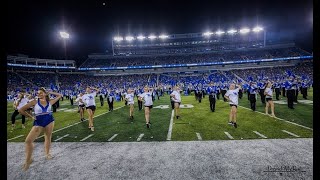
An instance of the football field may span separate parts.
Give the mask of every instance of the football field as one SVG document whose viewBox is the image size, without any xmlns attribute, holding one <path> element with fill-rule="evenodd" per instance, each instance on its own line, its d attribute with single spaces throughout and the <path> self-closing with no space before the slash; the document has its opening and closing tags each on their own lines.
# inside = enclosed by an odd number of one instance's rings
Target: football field
<svg viewBox="0 0 320 180">
<path fill-rule="evenodd" d="M 250 108 L 250 104 L 245 93 L 239 103 L 237 118 L 238 128 L 232 126 L 227 124 L 230 110 L 228 103 L 222 101 L 221 95 L 219 100 L 217 100 L 215 112 L 210 112 L 208 96 L 203 99 L 201 103 L 195 100 L 194 95 L 186 96 L 182 95 L 182 102 L 180 112 L 180 118 L 176 119 L 171 108 L 169 97 L 170 96 L 166 95 L 155 100 L 150 116 L 150 120 L 152 124 L 150 129 L 146 129 L 144 114 L 144 110 L 139 111 L 136 97 L 135 102 L 134 119 L 132 123 L 129 117 L 129 106 L 124 106 L 124 102 L 115 102 L 114 107 L 114 111 L 108 113 L 108 106 L 106 102 L 101 108 L 98 97 L 96 99 L 97 108 L 94 120 L 95 131 L 93 132 L 88 129 L 88 121 L 81 122 L 79 116 L 76 105 L 71 106 L 69 100 L 60 101 L 60 107 L 54 115 L 55 121 L 54 131 L 52 137 L 52 142 L 111 142 L 164 141 L 196 141 L 221 140 L 262 139 L 308 138 L 313 138 L 313 108 L 312 104 L 303 102 L 301 93 L 298 99 L 299 103 L 295 105 L 295 110 L 288 109 L 286 104 L 275 104 L 275 112 L 277 119 L 264 114 L 264 105 L 261 103 L 259 95 L 257 101 L 257 111 L 253 112 Z M 29 132 L 33 122 L 27 118 L 25 130 L 21 128 L 21 118 L 19 114 L 16 118 L 16 127 L 12 129 L 10 120 L 13 110 L 12 103 L 9 102 L 7 106 L 7 133 L 9 142 L 23 142 Z M 312 88 L 308 93 L 308 100 L 312 102 Z M 36 141 L 41 142 L 45 140 L 41 134 Z M 281 96 L 281 101 L 287 102 L 285 98 Z M 87 119 L 87 112 L 84 117 Z"/>
</svg>

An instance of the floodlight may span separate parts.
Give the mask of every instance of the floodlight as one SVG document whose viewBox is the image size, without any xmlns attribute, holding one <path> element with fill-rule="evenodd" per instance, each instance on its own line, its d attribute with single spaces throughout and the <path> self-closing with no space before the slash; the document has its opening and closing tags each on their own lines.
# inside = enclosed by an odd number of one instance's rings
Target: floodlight
<svg viewBox="0 0 320 180">
<path fill-rule="evenodd" d="M 137 37 L 137 39 L 142 40 L 146 38 L 147 37 L 141 35 Z"/>
<path fill-rule="evenodd" d="M 250 29 L 246 28 L 244 28 L 240 30 L 241 35 L 242 34 L 246 34 L 246 33 L 250 32 Z"/>
<path fill-rule="evenodd" d="M 263 30 L 263 28 L 258 26 L 252 29 L 254 30 L 251 31 L 255 32 L 259 32 Z"/>
<path fill-rule="evenodd" d="M 134 40 L 134 37 L 130 36 L 128 36 L 125 38 L 127 41 L 131 41 Z"/>
<path fill-rule="evenodd" d="M 229 34 L 233 34 L 237 32 L 237 30 L 233 29 L 230 30 L 226 32 Z"/>
<path fill-rule="evenodd" d="M 209 36 L 213 34 L 213 33 L 208 31 L 208 32 L 203 33 L 204 36 Z"/>
<path fill-rule="evenodd" d="M 69 38 L 69 34 L 65 32 L 61 31 L 63 32 L 60 32 L 60 36 L 65 39 L 68 39 Z"/>
<path fill-rule="evenodd" d="M 215 33 L 218 35 L 221 35 L 225 33 L 224 31 L 219 30 Z"/>
<path fill-rule="evenodd" d="M 159 38 L 161 39 L 165 39 L 169 37 L 168 35 L 160 35 Z"/>
<path fill-rule="evenodd" d="M 114 40 L 117 41 L 122 41 L 123 39 L 123 37 L 119 36 L 118 37 L 114 37 Z"/>
<path fill-rule="evenodd" d="M 151 39 L 151 40 L 156 38 L 156 36 L 152 35 L 151 35 L 147 38 Z"/>
</svg>

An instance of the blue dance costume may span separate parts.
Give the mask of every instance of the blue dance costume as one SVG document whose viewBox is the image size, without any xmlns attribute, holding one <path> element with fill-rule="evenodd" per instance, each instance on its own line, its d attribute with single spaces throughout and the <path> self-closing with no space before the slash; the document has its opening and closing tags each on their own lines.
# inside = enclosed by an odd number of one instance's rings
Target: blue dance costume
<svg viewBox="0 0 320 180">
<path fill-rule="evenodd" d="M 54 119 L 52 115 L 52 107 L 49 101 L 47 101 L 47 103 L 46 107 L 43 107 L 41 104 L 39 98 L 38 101 L 34 108 L 34 112 L 35 112 L 36 119 L 33 124 L 33 126 L 38 126 L 45 127 L 49 124 L 54 121 Z"/>
</svg>

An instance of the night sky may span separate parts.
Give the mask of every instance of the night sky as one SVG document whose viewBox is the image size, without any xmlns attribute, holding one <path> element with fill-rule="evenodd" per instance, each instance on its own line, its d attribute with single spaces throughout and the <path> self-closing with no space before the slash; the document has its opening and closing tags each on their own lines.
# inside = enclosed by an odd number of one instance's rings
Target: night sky
<svg viewBox="0 0 320 180">
<path fill-rule="evenodd" d="M 91 53 L 103 53 L 107 50 L 111 51 L 111 39 L 118 33 L 123 36 L 130 34 L 135 34 L 142 33 L 146 36 L 154 32 L 157 36 L 161 33 L 171 34 L 203 32 L 207 30 L 215 31 L 219 28 L 226 30 L 231 27 L 240 28 L 244 26 L 253 27 L 257 24 L 261 25 L 266 28 L 268 32 L 273 31 L 283 34 L 294 34 L 297 45 L 311 52 L 313 51 L 312 43 L 313 37 L 313 0 L 288 1 L 272 0 L 256 1 L 224 0 L 216 2 L 212 0 L 188 0 L 182 1 L 164 0 L 160 1 L 150 0 L 146 1 L 138 0 L 125 1 L 121 0 L 114 0 L 62 1 L 52 1 L 48 0 L 35 3 L 28 1 L 8 1 L 8 45 L 7 50 L 9 54 L 14 54 L 19 53 L 29 55 L 29 57 L 64 59 L 63 43 L 59 36 L 59 30 L 64 29 L 70 33 L 71 38 L 68 40 L 67 47 L 68 58 L 79 61 L 83 61 Z"/>
</svg>

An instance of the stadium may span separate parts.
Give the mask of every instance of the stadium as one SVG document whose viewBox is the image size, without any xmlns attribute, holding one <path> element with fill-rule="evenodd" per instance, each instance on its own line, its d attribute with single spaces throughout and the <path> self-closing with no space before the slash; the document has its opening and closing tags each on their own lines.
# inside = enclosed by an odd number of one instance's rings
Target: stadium
<svg viewBox="0 0 320 180">
<path fill-rule="evenodd" d="M 313 166 L 313 54 L 296 44 L 294 39 L 282 38 L 264 25 L 260 24 L 255 26 L 243 26 L 193 33 L 186 33 L 169 34 L 158 32 L 148 34 L 119 32 L 109 40 L 113 52 L 103 53 L 90 53 L 81 64 L 71 59 L 39 58 L 23 54 L 7 54 L 7 142 L 8 148 L 7 179 L 42 179 L 44 175 L 52 179 L 285 179 L 313 179 Z M 43 148 L 47 135 L 42 132 L 34 139 L 33 162 L 25 173 L 21 168 L 24 160 L 26 138 L 34 126 L 34 120 L 27 116 L 23 117 L 15 104 L 22 101 L 21 93 L 29 99 L 27 104 L 33 101 L 44 110 L 40 102 L 39 92 L 43 86 L 49 92 L 51 101 L 58 99 L 52 105 L 52 114 L 54 118 L 54 126 L 51 138 L 52 143 L 51 148 L 52 160 L 45 160 Z M 95 92 L 94 127 L 90 128 L 90 116 L 86 109 L 81 118 L 79 101 L 80 94 Z M 238 89 L 236 104 L 228 98 L 234 84 Z M 141 95 L 150 93 L 152 100 L 151 107 Z M 69 36 L 68 32 L 59 32 L 63 41 L 68 41 Z M 274 105 L 274 112 L 266 111 L 266 104 L 271 106 L 269 97 Z M 229 118 L 235 105 L 236 107 L 236 122 Z M 271 96 L 264 94 L 270 82 Z M 178 102 L 173 92 L 177 92 L 182 99 Z M 30 115 L 36 116 L 35 111 L 31 110 Z"/>
</svg>

